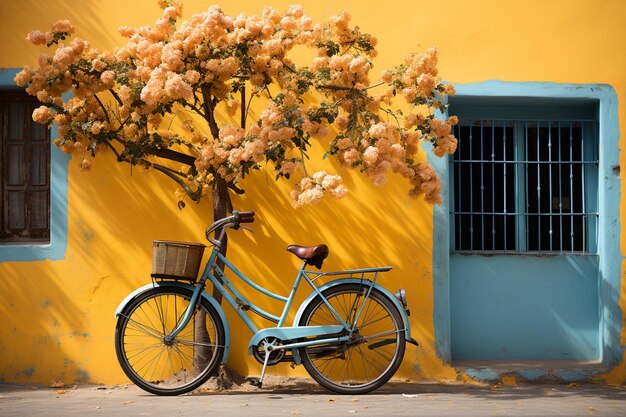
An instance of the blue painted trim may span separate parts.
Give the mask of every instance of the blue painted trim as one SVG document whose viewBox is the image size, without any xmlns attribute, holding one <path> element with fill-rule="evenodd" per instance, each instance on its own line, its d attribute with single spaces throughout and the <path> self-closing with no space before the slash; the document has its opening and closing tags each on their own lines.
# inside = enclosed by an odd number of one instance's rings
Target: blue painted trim
<svg viewBox="0 0 626 417">
<path fill-rule="evenodd" d="M 595 100 L 599 105 L 599 147 L 600 157 L 599 174 L 600 182 L 598 191 L 600 222 L 598 242 L 600 283 L 601 354 L 603 367 L 612 368 L 622 360 L 624 349 L 619 342 L 622 325 L 622 312 L 619 304 L 622 252 L 620 246 L 620 207 L 619 144 L 620 137 L 617 95 L 613 87 L 603 84 L 569 84 L 522 82 L 486 81 L 477 83 L 456 85 L 456 97 L 511 98 L 539 98 Z M 425 146 L 429 161 L 441 176 L 444 186 L 442 192 L 443 204 L 433 209 L 433 269 L 435 342 L 437 353 L 445 363 L 450 363 L 450 273 L 449 196 L 447 188 L 449 183 L 447 158 L 438 158 Z M 580 376 L 588 375 L 588 371 L 580 370 Z M 566 378 L 571 378 L 574 371 L 570 370 Z"/>
<path fill-rule="evenodd" d="M 449 182 L 448 157 L 439 158 L 432 153 L 432 147 L 430 143 L 424 142 L 423 147 L 427 154 L 428 160 L 437 172 L 442 182 L 441 195 L 443 203 L 433 207 L 433 257 L 432 261 L 434 306 L 433 319 L 436 353 L 446 365 L 451 363 L 451 346 L 450 281 L 450 235 L 448 186 Z"/>
<path fill-rule="evenodd" d="M 50 167 L 51 171 L 50 184 L 50 242 L 46 244 L 16 244 L 0 245 L 0 262 L 27 262 L 43 260 L 57 260 L 64 259 L 67 247 L 68 233 L 68 164 L 70 158 L 55 146 L 51 145 L 51 156 Z M 14 77 L 22 69 L 0 69 L 0 88 L 7 89 L 20 89 L 15 85 Z M 53 126 L 51 130 L 51 141 L 58 136 L 57 126 Z"/>
<path fill-rule="evenodd" d="M 479 381 L 488 381 L 492 382 L 500 380 L 503 375 L 508 374 L 513 374 L 518 375 L 525 380 L 535 382 L 544 379 L 558 379 L 567 382 L 582 381 L 587 380 L 601 373 L 601 370 L 563 369 L 553 369 L 549 370 L 535 369 L 491 369 L 488 368 L 484 369 L 464 369 L 465 373 L 473 379 Z"/>
</svg>

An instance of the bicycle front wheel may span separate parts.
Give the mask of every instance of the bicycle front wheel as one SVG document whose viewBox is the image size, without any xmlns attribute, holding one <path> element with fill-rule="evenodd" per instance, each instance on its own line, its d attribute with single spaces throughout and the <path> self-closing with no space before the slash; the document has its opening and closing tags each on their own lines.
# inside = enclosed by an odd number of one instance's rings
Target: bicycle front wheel
<svg viewBox="0 0 626 417">
<path fill-rule="evenodd" d="M 199 302 L 188 325 L 171 341 L 167 341 L 166 337 L 181 321 L 190 301 L 192 292 L 186 289 L 177 287 L 158 287 L 142 294 L 127 306 L 118 317 L 115 336 L 115 344 L 118 360 L 125 373 L 137 386 L 151 393 L 159 395 L 179 395 L 193 390 L 205 382 L 217 368 L 223 356 L 225 341 L 225 333 L 220 317 L 214 307 L 205 300 Z"/>
<path fill-rule="evenodd" d="M 365 299 L 369 287 L 357 284 L 342 284 L 327 289 L 322 293 L 328 302 L 347 324 L 354 329 L 351 339 L 343 343 L 299 348 L 299 352 L 304 366 L 311 377 L 326 389 L 343 394 L 363 394 L 379 388 L 393 376 L 401 364 L 405 350 L 405 335 L 403 319 L 393 302 L 386 295 L 373 288 L 369 297 Z M 305 310 L 299 322 L 299 326 L 328 325 L 341 324 L 322 298 L 318 294 Z"/>
</svg>

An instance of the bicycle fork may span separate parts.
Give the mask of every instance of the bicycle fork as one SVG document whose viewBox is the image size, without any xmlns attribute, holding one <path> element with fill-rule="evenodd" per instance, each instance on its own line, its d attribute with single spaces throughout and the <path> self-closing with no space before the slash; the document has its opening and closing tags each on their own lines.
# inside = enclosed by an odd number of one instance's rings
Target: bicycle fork
<svg viewBox="0 0 626 417">
<path fill-rule="evenodd" d="M 206 279 L 202 278 L 199 282 L 194 289 L 193 293 L 188 306 L 182 318 L 176 327 L 168 334 L 164 338 L 164 343 L 167 345 L 171 345 L 180 332 L 188 325 L 198 304 L 200 301 L 201 293 L 203 292 Z"/>
</svg>

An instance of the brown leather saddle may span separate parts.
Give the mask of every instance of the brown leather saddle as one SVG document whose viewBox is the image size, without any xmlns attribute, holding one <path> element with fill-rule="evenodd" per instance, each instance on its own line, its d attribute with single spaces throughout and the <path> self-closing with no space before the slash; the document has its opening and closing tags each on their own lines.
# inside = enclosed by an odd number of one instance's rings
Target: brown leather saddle
<svg viewBox="0 0 626 417">
<path fill-rule="evenodd" d="M 317 269 L 321 269 L 324 259 L 326 259 L 329 253 L 328 246 L 324 244 L 313 246 L 309 246 L 289 245 L 286 250 L 292 253 L 302 260 L 307 262 L 307 264 L 315 266 Z"/>
</svg>

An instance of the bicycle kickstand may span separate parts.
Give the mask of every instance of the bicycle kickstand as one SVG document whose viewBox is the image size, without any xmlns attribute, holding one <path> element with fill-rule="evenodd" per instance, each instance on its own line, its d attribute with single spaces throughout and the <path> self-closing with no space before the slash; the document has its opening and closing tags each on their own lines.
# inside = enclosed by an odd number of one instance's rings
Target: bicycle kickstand
<svg viewBox="0 0 626 417">
<path fill-rule="evenodd" d="M 266 345 L 265 348 L 266 349 L 265 353 L 264 362 L 261 374 L 262 375 L 258 378 L 254 377 L 249 377 L 245 379 L 250 383 L 250 384 L 259 388 L 262 388 L 263 381 L 266 370 L 269 360 L 271 352 L 271 348 Z"/>
<path fill-rule="evenodd" d="M 271 353 L 272 353 L 271 346 L 267 346 L 265 351 L 265 355 L 264 362 L 260 378 L 258 383 L 258 387 L 261 388 L 262 386 L 266 370 L 269 360 Z"/>
</svg>

